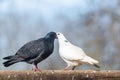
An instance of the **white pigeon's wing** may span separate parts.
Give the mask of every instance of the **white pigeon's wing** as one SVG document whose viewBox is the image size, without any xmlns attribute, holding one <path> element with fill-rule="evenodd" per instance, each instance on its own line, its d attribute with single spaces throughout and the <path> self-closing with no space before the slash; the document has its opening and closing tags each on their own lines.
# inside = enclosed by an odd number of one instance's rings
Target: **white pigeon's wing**
<svg viewBox="0 0 120 80">
<path fill-rule="evenodd" d="M 87 57 L 86 55 L 82 61 L 83 62 L 91 64 L 96 64 L 100 63 L 96 60 L 88 56 Z"/>
<path fill-rule="evenodd" d="M 72 45 L 66 45 L 68 46 L 64 46 L 60 47 L 60 51 L 59 49 L 60 55 L 61 57 L 71 61 L 74 61 L 83 60 L 86 55 L 82 49 L 76 46 Z"/>
</svg>

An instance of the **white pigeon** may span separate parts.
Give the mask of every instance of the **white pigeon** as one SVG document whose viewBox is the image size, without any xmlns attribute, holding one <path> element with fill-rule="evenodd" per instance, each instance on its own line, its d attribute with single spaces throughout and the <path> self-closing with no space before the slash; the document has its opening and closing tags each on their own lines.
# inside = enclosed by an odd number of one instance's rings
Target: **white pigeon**
<svg viewBox="0 0 120 80">
<path fill-rule="evenodd" d="M 83 64 L 89 64 L 94 66 L 98 68 L 101 68 L 96 64 L 100 63 L 98 61 L 86 55 L 84 51 L 80 48 L 70 43 L 65 37 L 62 33 L 58 32 L 57 34 L 56 32 L 59 44 L 59 53 L 61 58 L 67 63 L 67 68 L 66 66 L 65 70 L 69 69 L 70 66 L 72 66 L 72 70 L 76 69 L 74 68 Z"/>
</svg>

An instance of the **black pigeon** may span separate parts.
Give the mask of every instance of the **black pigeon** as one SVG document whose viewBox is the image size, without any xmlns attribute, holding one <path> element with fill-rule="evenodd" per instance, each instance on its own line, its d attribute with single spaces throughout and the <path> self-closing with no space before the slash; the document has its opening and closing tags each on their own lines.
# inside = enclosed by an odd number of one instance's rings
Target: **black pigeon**
<svg viewBox="0 0 120 80">
<path fill-rule="evenodd" d="M 33 70 L 35 71 L 39 70 L 37 66 L 38 63 L 45 59 L 52 54 L 54 47 L 54 41 L 56 37 L 56 33 L 55 32 L 51 32 L 49 33 L 44 37 L 37 40 L 32 41 L 27 43 L 18 50 L 15 55 L 11 55 L 3 58 L 4 59 L 9 60 L 3 63 L 5 67 L 7 67 L 15 63 L 20 62 L 26 62 L 30 64 L 33 64 L 34 65 Z"/>
</svg>

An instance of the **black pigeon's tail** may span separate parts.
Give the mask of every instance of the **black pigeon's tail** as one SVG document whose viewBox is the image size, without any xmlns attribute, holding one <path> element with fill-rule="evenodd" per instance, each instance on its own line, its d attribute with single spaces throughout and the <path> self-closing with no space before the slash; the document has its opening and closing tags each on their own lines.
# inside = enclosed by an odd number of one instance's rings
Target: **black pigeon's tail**
<svg viewBox="0 0 120 80">
<path fill-rule="evenodd" d="M 8 60 L 14 58 L 14 55 L 9 56 L 5 57 L 2 59 Z"/>
<path fill-rule="evenodd" d="M 11 65 L 20 61 L 22 60 L 17 57 L 19 56 L 14 55 L 13 56 L 9 56 L 2 58 L 7 60 L 9 61 L 6 61 L 2 64 L 6 67 L 7 67 Z"/>
<path fill-rule="evenodd" d="M 98 68 L 100 68 L 100 66 L 96 64 L 94 64 L 92 65 Z"/>
</svg>

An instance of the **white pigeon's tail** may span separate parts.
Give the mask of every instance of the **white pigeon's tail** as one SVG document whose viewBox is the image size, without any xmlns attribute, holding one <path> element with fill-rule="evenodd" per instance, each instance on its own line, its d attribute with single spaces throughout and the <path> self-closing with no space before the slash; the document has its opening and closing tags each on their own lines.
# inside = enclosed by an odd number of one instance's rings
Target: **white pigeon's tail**
<svg viewBox="0 0 120 80">
<path fill-rule="evenodd" d="M 96 60 L 88 56 L 86 56 L 82 61 L 88 64 L 90 64 L 98 68 L 99 68 L 101 67 L 96 64 L 100 63 Z"/>
</svg>

